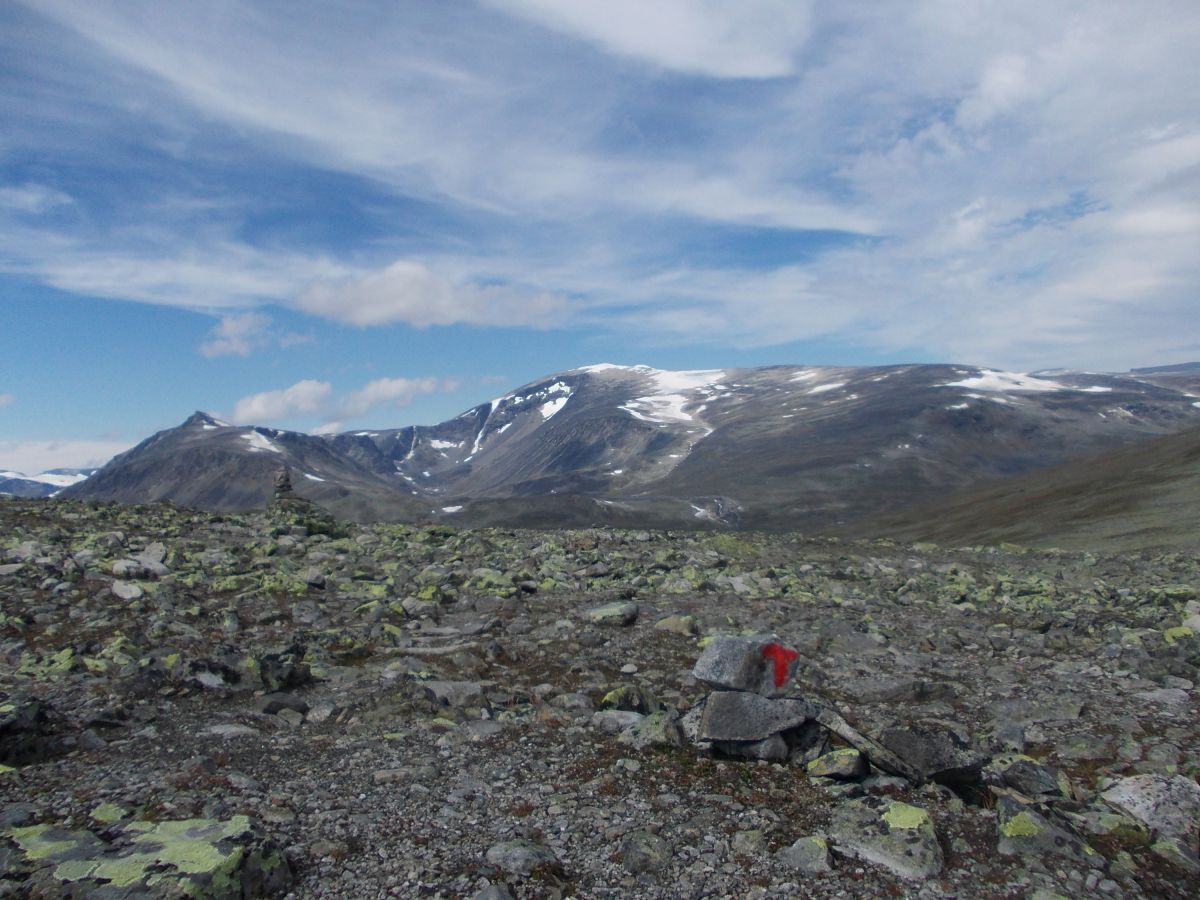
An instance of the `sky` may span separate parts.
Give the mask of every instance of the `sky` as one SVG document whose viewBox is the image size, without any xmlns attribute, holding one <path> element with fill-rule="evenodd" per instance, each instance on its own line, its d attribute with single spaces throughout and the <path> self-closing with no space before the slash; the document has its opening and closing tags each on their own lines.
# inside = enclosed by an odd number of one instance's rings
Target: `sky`
<svg viewBox="0 0 1200 900">
<path fill-rule="evenodd" d="M 1024 371 L 1063 367 L 1110 371 L 1200 359 L 1200 5 L 1193 0 L 1058 2 L 1054 0 L 883 0 L 867 4 L 769 0 L 347 0 L 343 1 L 11 0 L 0 5 L 0 470 L 93 465 L 201 409 L 239 423 L 321 432 L 437 422 L 549 373 L 600 362 L 671 368 L 953 362 Z"/>
</svg>

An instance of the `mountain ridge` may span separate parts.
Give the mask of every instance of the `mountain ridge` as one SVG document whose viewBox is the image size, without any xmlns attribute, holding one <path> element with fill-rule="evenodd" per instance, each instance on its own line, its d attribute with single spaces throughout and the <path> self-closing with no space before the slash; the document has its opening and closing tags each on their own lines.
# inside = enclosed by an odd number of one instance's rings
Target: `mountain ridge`
<svg viewBox="0 0 1200 900">
<path fill-rule="evenodd" d="M 1200 424 L 1200 399 L 1168 377 L 1071 372 L 1025 374 L 944 363 L 868 367 L 794 366 L 677 371 L 599 363 L 548 375 L 440 423 L 318 435 L 254 426 L 234 426 L 201 412 L 119 456 L 67 495 L 132 502 L 161 500 L 222 510 L 251 509 L 269 501 L 275 471 L 290 468 L 296 491 L 345 518 L 395 520 L 439 519 L 461 524 L 587 525 L 593 522 L 660 527 L 826 528 L 963 490 L 991 479 L 1024 474 L 1093 453 Z"/>
</svg>

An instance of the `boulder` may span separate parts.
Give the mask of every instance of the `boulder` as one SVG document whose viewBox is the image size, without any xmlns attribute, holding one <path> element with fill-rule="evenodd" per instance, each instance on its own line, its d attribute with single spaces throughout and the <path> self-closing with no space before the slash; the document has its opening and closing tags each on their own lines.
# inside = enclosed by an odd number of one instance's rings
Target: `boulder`
<svg viewBox="0 0 1200 900">
<path fill-rule="evenodd" d="M 760 741 L 803 724 L 815 714 L 812 706 L 802 699 L 774 699 L 740 691 L 714 691 L 707 700 L 701 720 L 699 734 L 700 739 L 712 741 Z"/>
<path fill-rule="evenodd" d="M 982 766 L 987 760 L 986 756 L 972 749 L 969 731 L 956 723 L 927 719 L 908 724 L 886 728 L 878 736 L 879 743 L 908 764 L 916 774 L 918 782 L 931 781 L 949 785 L 960 785 L 978 781 Z"/>
<path fill-rule="evenodd" d="M 1102 799 L 1113 807 L 1143 823 L 1161 838 L 1167 839 L 1182 851 L 1183 857 L 1194 862 L 1197 860 L 1197 847 L 1200 842 L 1200 785 L 1190 778 L 1180 775 L 1145 774 L 1122 778 L 1101 793 Z"/>
<path fill-rule="evenodd" d="M 992 788 L 997 800 L 996 806 L 998 838 L 998 852 L 1005 856 L 1019 856 L 1041 860 L 1048 856 L 1054 856 L 1087 866 L 1102 867 L 1105 860 L 1064 822 L 1056 817 L 1048 807 L 1030 802 L 1010 791 Z"/>
<path fill-rule="evenodd" d="M 844 803 L 837 807 L 831 820 L 830 834 L 839 853 L 849 857 L 882 866 L 901 878 L 912 880 L 924 880 L 940 874 L 943 867 L 943 853 L 931 818 L 926 810 L 899 801 L 876 797 L 868 797 Z"/>
</svg>

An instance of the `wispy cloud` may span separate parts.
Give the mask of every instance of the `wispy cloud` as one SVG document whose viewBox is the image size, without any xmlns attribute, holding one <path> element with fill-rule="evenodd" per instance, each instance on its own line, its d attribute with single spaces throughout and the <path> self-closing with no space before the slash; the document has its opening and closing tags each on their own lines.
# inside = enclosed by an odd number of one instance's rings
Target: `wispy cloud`
<svg viewBox="0 0 1200 900">
<path fill-rule="evenodd" d="M 19 124 L 5 152 L 66 145 L 60 130 L 83 105 L 146 133 L 162 166 L 199 156 L 219 168 L 231 144 L 276 168 L 333 173 L 438 214 L 390 233 L 376 222 L 367 237 L 332 248 L 309 236 L 247 237 L 265 202 L 240 169 L 219 185 L 236 199 L 216 227 L 206 213 L 176 209 L 157 229 L 31 226 L 26 213 L 54 208 L 58 191 L 76 207 L 101 208 L 70 186 L 13 185 L 0 224 L 0 266 L 74 292 L 245 313 L 267 300 L 328 319 L 367 327 L 394 324 L 540 327 L 584 324 L 619 341 L 754 346 L 823 339 L 894 353 L 1017 366 L 1126 364 L 1174 353 L 1181 333 L 1194 332 L 1200 265 L 1200 128 L 1192 85 L 1200 83 L 1200 7 L 1097 2 L 1075 12 L 1027 0 L 989 6 L 936 2 L 822 5 L 798 2 L 490 0 L 463 17 L 438 4 L 375 7 L 371 16 L 345 16 L 317 3 L 287 17 L 221 0 L 196 6 L 44 0 L 35 9 L 80 36 L 71 90 L 45 95 L 32 119 L 26 97 L 0 98 L 0 114 Z M 94 111 L 86 121 L 106 165 L 135 172 L 143 156 L 128 158 Z M 741 249 L 710 261 L 691 255 L 689 241 L 707 230 Z M 796 236 L 796 258 L 767 260 L 755 250 L 781 232 Z M 241 353 L 238 337 L 214 334 L 210 343 Z M 134 196 L 132 217 L 150 202 Z"/>
<path fill-rule="evenodd" d="M 383 269 L 340 281 L 316 283 L 299 297 L 298 306 L 305 311 L 330 319 L 366 326 L 403 322 L 420 327 L 463 323 L 481 325 L 551 327 L 564 321 L 570 305 L 562 298 L 543 293 L 535 293 L 508 286 L 486 286 L 456 284 L 419 263 L 403 260 L 395 262 Z"/>
<path fill-rule="evenodd" d="M 270 424 L 304 415 L 318 419 L 323 423 L 312 429 L 318 433 L 340 430 L 344 421 L 357 419 L 379 408 L 402 409 L 421 396 L 453 392 L 459 388 L 460 380 L 451 378 L 425 377 L 413 378 L 397 377 L 375 379 L 354 390 L 336 396 L 330 382 L 310 379 L 300 381 L 286 388 L 248 395 L 238 400 L 230 417 L 236 424 Z"/>
<path fill-rule="evenodd" d="M 73 199 L 63 192 L 43 185 L 32 183 L 25 183 L 20 185 L 0 186 L 0 208 L 31 214 L 40 214 L 58 207 L 71 205 Z"/>
<path fill-rule="evenodd" d="M 742 0 L 734 5 L 716 0 L 657 0 L 651 4 L 637 0 L 608 0 L 600 5 L 589 0 L 488 0 L 493 6 L 520 14 L 544 26 L 593 42 L 606 49 L 671 70 L 728 78 L 771 78 L 793 74 L 799 51 L 811 35 L 812 19 L 809 3 L 804 0 Z"/>
<path fill-rule="evenodd" d="M 286 348 L 312 342 L 313 336 L 281 331 L 272 327 L 273 321 L 271 317 L 261 313 L 249 312 L 223 316 L 210 332 L 208 339 L 199 345 L 198 351 L 203 357 L 210 358 L 231 355 L 246 357 L 255 351 L 274 344 L 282 348 Z"/>
</svg>

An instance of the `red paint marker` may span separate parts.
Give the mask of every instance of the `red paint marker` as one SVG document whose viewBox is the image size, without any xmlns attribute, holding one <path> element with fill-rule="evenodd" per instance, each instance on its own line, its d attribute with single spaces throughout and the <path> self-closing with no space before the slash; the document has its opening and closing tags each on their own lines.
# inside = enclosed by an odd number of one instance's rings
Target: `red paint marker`
<svg viewBox="0 0 1200 900">
<path fill-rule="evenodd" d="M 782 687 L 787 680 L 789 667 L 798 657 L 797 652 L 779 643 L 770 643 L 762 647 L 762 653 L 764 657 L 773 660 L 774 666 L 774 684 L 776 688 Z"/>
</svg>

